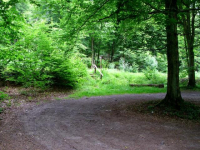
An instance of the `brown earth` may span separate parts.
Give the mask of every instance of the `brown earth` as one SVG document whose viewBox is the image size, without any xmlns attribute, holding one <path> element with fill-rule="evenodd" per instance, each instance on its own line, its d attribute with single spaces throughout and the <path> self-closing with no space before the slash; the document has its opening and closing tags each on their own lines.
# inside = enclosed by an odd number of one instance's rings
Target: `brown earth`
<svg viewBox="0 0 200 150">
<path fill-rule="evenodd" d="M 10 113 L 4 114 L 3 118 L 0 122 L 0 150 L 200 150 L 200 124 L 196 122 L 164 118 L 158 116 L 127 111 L 127 107 L 135 103 L 153 100 L 159 100 L 164 98 L 165 94 L 159 93 L 161 94 L 147 94 L 121 95 L 85 98 L 80 99 L 56 100 L 45 102 L 41 104 L 35 103 L 21 105 L 21 106 L 10 110 Z M 183 99 L 197 103 L 200 103 L 200 92 L 183 92 Z"/>
</svg>

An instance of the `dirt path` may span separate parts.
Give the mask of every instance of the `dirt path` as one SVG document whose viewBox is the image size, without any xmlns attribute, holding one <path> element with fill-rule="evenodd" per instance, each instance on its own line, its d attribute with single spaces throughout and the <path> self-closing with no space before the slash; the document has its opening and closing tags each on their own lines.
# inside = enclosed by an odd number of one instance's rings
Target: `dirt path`
<svg viewBox="0 0 200 150">
<path fill-rule="evenodd" d="M 168 120 L 151 116 L 127 112 L 123 108 L 135 102 L 162 99 L 165 94 L 143 94 L 141 95 L 126 95 L 110 96 L 86 98 L 75 100 L 61 100 L 23 108 L 22 110 L 17 109 L 9 119 L 1 121 L 0 128 L 0 150 L 181 150 L 200 150 L 200 126 L 197 124 L 189 123 L 173 120 Z M 199 102 L 200 100 L 200 92 L 191 92 L 189 93 L 183 93 L 183 97 L 187 100 Z"/>
</svg>

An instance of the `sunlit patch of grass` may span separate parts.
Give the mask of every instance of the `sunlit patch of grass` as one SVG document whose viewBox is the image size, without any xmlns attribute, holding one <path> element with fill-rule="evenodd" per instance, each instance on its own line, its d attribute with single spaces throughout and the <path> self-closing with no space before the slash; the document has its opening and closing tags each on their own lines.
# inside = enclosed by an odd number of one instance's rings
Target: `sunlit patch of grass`
<svg viewBox="0 0 200 150">
<path fill-rule="evenodd" d="M 102 80 L 100 80 L 100 75 L 98 72 L 95 76 L 91 77 L 88 77 L 88 79 L 83 86 L 79 88 L 71 95 L 68 97 L 74 97 L 78 98 L 83 97 L 100 96 L 107 95 L 126 94 L 133 94 L 152 93 L 159 93 L 166 92 L 166 88 L 145 87 L 132 87 L 128 84 L 160 84 L 166 81 L 166 75 L 160 74 L 159 77 L 158 81 L 151 81 L 147 80 L 143 73 L 137 73 L 123 72 L 113 69 L 106 69 L 102 70 L 103 75 L 104 75 Z M 91 69 L 90 71 L 90 75 L 92 73 Z"/>
</svg>

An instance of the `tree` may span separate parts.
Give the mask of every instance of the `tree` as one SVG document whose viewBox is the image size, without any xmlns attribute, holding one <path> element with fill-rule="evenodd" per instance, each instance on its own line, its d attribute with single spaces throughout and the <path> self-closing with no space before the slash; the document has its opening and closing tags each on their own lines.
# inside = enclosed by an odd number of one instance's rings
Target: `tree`
<svg viewBox="0 0 200 150">
<path fill-rule="evenodd" d="M 166 20 L 166 24 L 167 44 L 167 50 L 168 70 L 168 76 L 167 89 L 167 93 L 165 98 L 163 101 L 165 104 L 173 107 L 173 106 L 177 108 L 181 107 L 181 105 L 183 101 L 180 90 L 179 83 L 179 58 L 178 43 L 177 24 L 178 20 L 177 16 L 178 10 L 177 4 L 177 0 L 165 0 Z"/>
<path fill-rule="evenodd" d="M 194 48 L 195 30 L 195 18 L 197 14 L 195 9 L 197 1 L 195 0 L 183 0 L 181 4 L 180 3 L 180 8 L 184 8 L 189 11 L 181 13 L 181 24 L 183 28 L 183 31 L 186 43 L 186 50 L 188 57 L 188 79 L 189 77 L 188 87 L 193 88 L 196 86 L 195 77 L 195 71 L 194 54 Z M 188 10 L 192 9 L 191 10 L 191 11 Z"/>
<path fill-rule="evenodd" d="M 167 92 L 166 96 L 162 102 L 163 103 L 168 106 L 176 107 L 177 108 L 181 107 L 181 105 L 183 101 L 180 90 L 179 83 L 179 58 L 178 43 L 177 24 L 178 20 L 177 16 L 178 12 L 178 1 L 176 0 L 169 0 L 154 2 L 150 2 L 149 0 L 137 1 L 130 1 L 125 0 L 121 1 L 118 1 L 117 10 L 116 12 L 118 17 L 117 20 L 120 21 L 133 19 L 136 21 L 141 22 L 145 20 L 153 15 L 156 17 L 157 14 L 162 14 L 164 13 L 166 16 L 165 24 L 166 28 L 167 42 L 167 49 L 168 71 L 168 77 L 167 88 Z M 165 4 L 165 10 L 163 11 L 163 4 Z M 163 21 L 162 24 L 164 23 Z"/>
</svg>

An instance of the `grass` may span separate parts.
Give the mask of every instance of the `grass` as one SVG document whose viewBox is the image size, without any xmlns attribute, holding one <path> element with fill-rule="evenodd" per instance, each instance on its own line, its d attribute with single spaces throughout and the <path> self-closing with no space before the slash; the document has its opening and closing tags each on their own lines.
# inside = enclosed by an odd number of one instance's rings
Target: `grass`
<svg viewBox="0 0 200 150">
<path fill-rule="evenodd" d="M 161 93 L 166 92 L 166 88 L 145 87 L 130 87 L 129 84 L 166 84 L 166 75 L 161 73 L 157 73 L 155 77 L 150 80 L 147 79 L 143 73 L 136 73 L 124 72 L 113 69 L 104 69 L 102 72 L 104 76 L 102 80 L 100 80 L 100 74 L 98 73 L 92 77 L 88 76 L 88 78 L 86 82 L 74 92 L 75 93 L 71 95 L 68 97 L 77 98 L 83 97 L 100 96 L 108 95 L 127 94 L 132 94 L 153 93 Z M 94 71 L 92 70 L 88 70 L 91 75 Z"/>
<path fill-rule="evenodd" d="M 167 74 L 163 73 L 156 72 L 152 77 L 151 79 L 147 79 L 147 78 L 144 73 L 137 73 L 125 72 L 114 69 L 103 69 L 102 71 L 103 75 L 104 75 L 102 80 L 100 80 L 100 75 L 98 72 L 94 75 L 94 70 L 90 69 L 87 71 L 93 76 L 88 76 L 87 80 L 81 87 L 77 88 L 75 92 L 68 97 L 75 98 L 87 97 L 96 96 L 112 95 L 123 94 L 132 94 L 153 93 L 165 93 L 166 91 L 167 79 Z M 165 88 L 162 89 L 153 87 L 130 87 L 129 84 L 164 84 Z M 180 86 L 182 90 L 188 89 L 184 87 L 187 85 L 188 79 L 186 78 L 181 78 L 180 81 Z M 200 90 L 200 73 L 196 73 L 196 76 L 197 88 L 191 90 Z"/>
<path fill-rule="evenodd" d="M 3 113 L 3 108 L 0 107 L 0 114 Z"/>
<path fill-rule="evenodd" d="M 0 91 L 0 101 L 2 101 L 9 98 L 8 94 L 4 93 L 5 92 Z"/>
<path fill-rule="evenodd" d="M 7 99 L 9 99 L 9 98 L 8 94 L 4 93 L 5 92 L 0 91 L 0 102 L 2 102 Z M 4 109 L 0 107 L 0 115 L 2 113 Z"/>
</svg>

